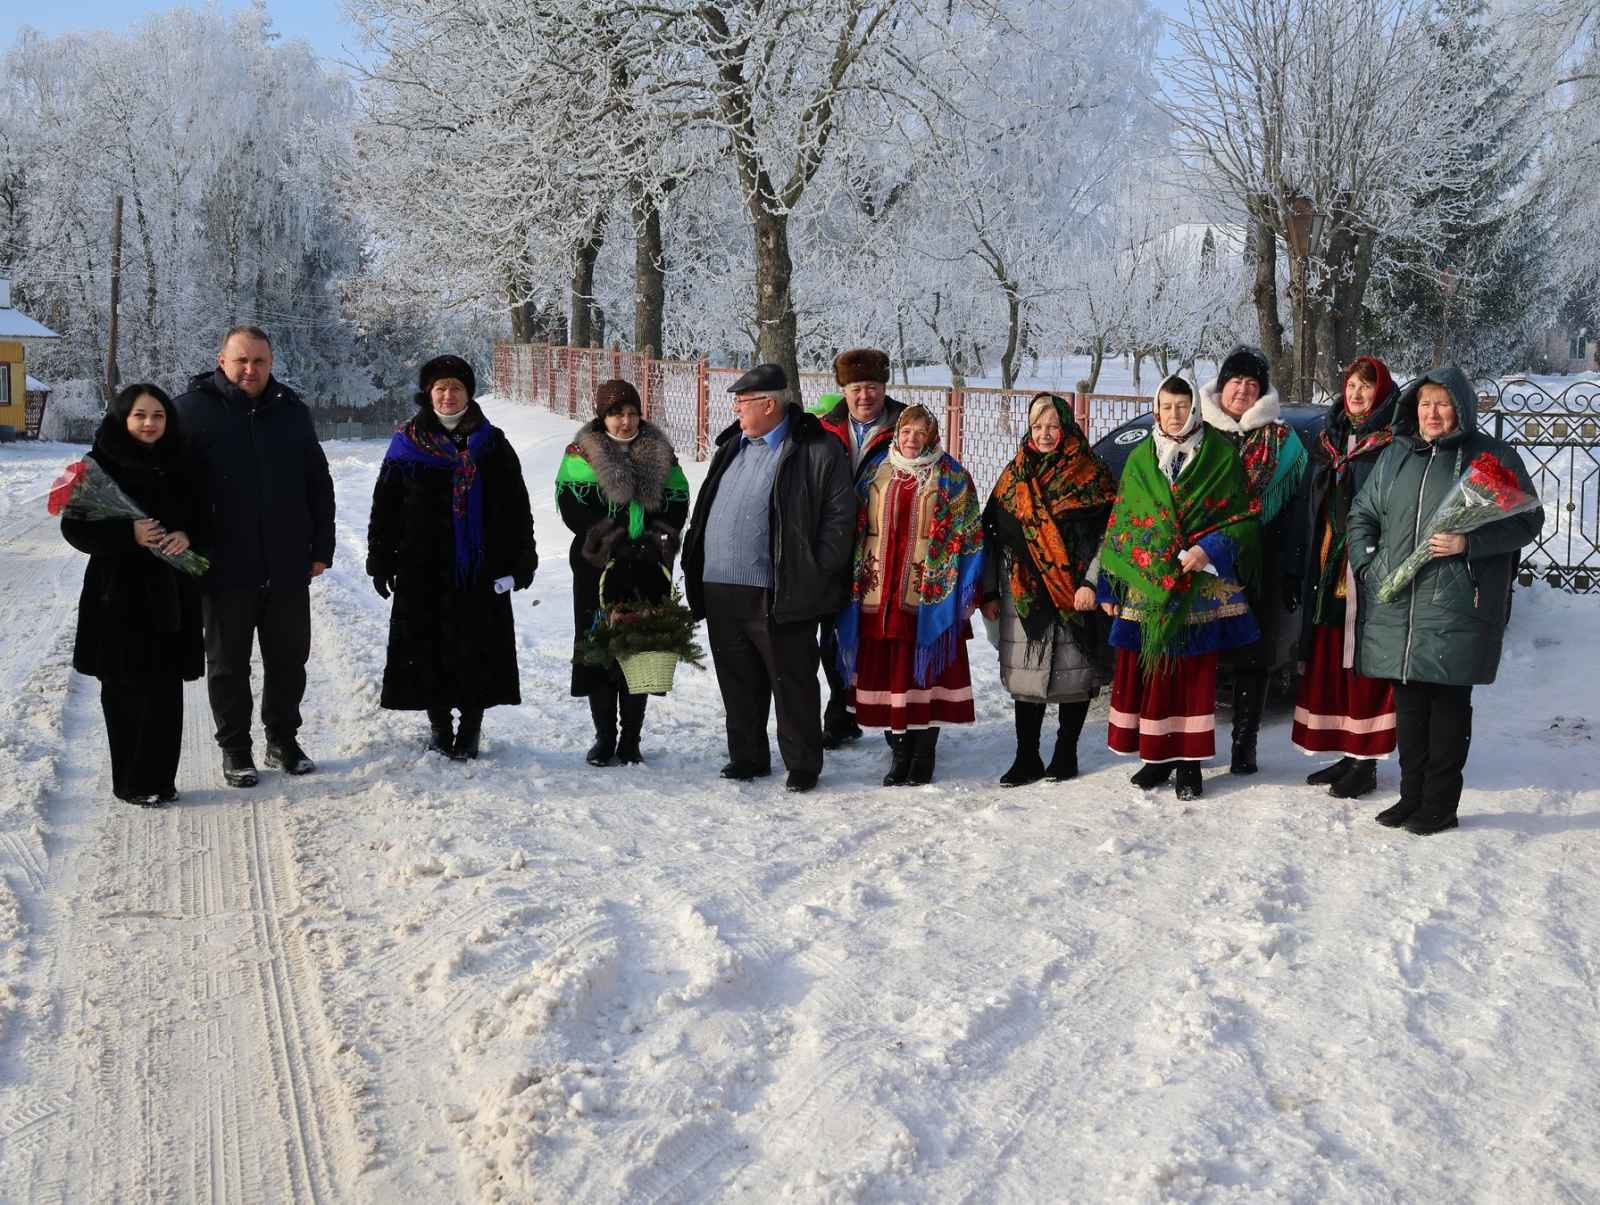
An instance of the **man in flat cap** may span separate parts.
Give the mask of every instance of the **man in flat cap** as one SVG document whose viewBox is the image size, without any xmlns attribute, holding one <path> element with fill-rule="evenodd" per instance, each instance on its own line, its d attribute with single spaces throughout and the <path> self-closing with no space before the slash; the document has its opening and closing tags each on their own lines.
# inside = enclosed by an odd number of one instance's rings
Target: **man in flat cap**
<svg viewBox="0 0 1600 1205">
<path fill-rule="evenodd" d="M 804 793 L 816 785 L 823 761 L 816 625 L 844 606 L 853 547 L 856 505 L 847 453 L 815 417 L 787 400 L 789 383 L 782 366 L 762 363 L 743 375 L 730 389 L 736 421 L 717 436 L 717 448 L 697 500 L 681 553 L 687 598 L 694 615 L 706 618 L 711 651 L 725 705 L 729 760 L 721 775 L 740 782 L 770 774 L 770 751 L 766 731 L 769 705 L 776 704 L 779 749 L 788 773 L 787 790 Z"/>
<path fill-rule="evenodd" d="M 887 395 L 891 364 L 886 352 L 873 348 L 856 348 L 841 352 L 834 360 L 834 375 L 844 397 L 818 416 L 823 426 L 837 438 L 850 455 L 854 486 L 872 477 L 891 445 L 895 422 L 905 405 Z M 821 627 L 821 657 L 830 693 L 823 717 L 823 747 L 832 750 L 863 735 L 846 705 L 847 689 L 837 670 L 833 626 L 831 616 Z"/>
</svg>

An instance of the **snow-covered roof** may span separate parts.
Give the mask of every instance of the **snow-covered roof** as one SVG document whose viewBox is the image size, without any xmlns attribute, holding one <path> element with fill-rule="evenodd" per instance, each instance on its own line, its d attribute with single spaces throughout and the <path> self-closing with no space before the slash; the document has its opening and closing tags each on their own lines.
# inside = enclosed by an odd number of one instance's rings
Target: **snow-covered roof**
<svg viewBox="0 0 1600 1205">
<path fill-rule="evenodd" d="M 25 390 L 29 392 L 45 392 L 50 390 L 51 386 L 44 382 L 37 379 L 30 374 L 25 374 Z"/>
<path fill-rule="evenodd" d="M 0 338 L 59 338 L 58 333 L 11 307 L 10 300 L 10 279 L 0 278 Z"/>
</svg>

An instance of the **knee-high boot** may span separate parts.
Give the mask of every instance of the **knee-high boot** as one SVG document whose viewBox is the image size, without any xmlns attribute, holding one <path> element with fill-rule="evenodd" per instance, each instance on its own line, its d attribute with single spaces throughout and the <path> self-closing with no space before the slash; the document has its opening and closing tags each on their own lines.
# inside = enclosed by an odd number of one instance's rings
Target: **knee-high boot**
<svg viewBox="0 0 1600 1205">
<path fill-rule="evenodd" d="M 594 688 L 588 698 L 596 738 L 586 755 L 586 761 L 593 766 L 608 766 L 614 764 L 617 747 L 617 726 L 618 692 L 610 683 Z"/>
<path fill-rule="evenodd" d="M 1086 716 L 1089 705 L 1088 699 L 1077 702 L 1059 704 L 1058 732 L 1052 758 L 1045 772 L 1045 777 L 1051 781 L 1065 781 L 1075 778 L 1079 772 L 1077 752 L 1078 741 Z"/>
<path fill-rule="evenodd" d="M 454 741 L 452 710 L 448 707 L 429 707 L 427 711 L 431 732 L 428 749 L 449 756 L 453 755 Z"/>
<path fill-rule="evenodd" d="M 1014 720 L 1016 736 L 1016 753 L 1013 763 L 1000 778 L 1000 786 L 1009 788 L 1033 783 L 1046 775 L 1045 766 L 1040 754 L 1040 736 L 1046 709 L 1046 704 L 1017 700 L 1014 703 Z"/>
<path fill-rule="evenodd" d="M 649 695 L 624 692 L 618 695 L 620 714 L 620 737 L 616 746 L 616 758 L 619 764 L 637 764 L 643 762 L 640 747 L 641 731 Z"/>
<path fill-rule="evenodd" d="M 1257 773 L 1257 740 L 1267 685 L 1267 673 L 1241 673 L 1235 675 L 1234 688 L 1230 773 L 1237 775 L 1251 775 Z"/>
<path fill-rule="evenodd" d="M 884 776 L 882 781 L 885 786 L 905 785 L 909 778 L 913 748 L 914 733 L 908 732 L 898 734 L 886 730 L 885 735 L 892 752 L 892 761 L 890 769 Z"/>
</svg>

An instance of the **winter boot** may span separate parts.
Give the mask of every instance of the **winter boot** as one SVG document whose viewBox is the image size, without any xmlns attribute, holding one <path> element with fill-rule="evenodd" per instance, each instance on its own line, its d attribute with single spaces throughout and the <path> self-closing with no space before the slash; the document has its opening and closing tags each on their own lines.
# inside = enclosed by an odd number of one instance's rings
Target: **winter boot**
<svg viewBox="0 0 1600 1205">
<path fill-rule="evenodd" d="M 892 752 L 892 766 L 882 779 L 883 786 L 896 786 L 906 784 L 909 778 L 913 748 L 914 733 L 885 733 L 889 739 Z"/>
<path fill-rule="evenodd" d="M 860 739 L 863 733 L 846 704 L 847 692 L 841 689 L 836 692 L 832 691 L 830 682 L 830 695 L 824 711 L 823 721 L 823 749 L 831 751 Z"/>
<path fill-rule="evenodd" d="M 473 709 L 461 708 L 459 722 L 451 756 L 455 760 L 474 760 L 478 758 L 483 714 L 482 709 Z"/>
<path fill-rule="evenodd" d="M 1130 778 L 1131 783 L 1142 790 L 1148 790 L 1165 783 L 1170 779 L 1176 766 L 1174 762 L 1145 763 Z"/>
<path fill-rule="evenodd" d="M 616 747 L 616 760 L 618 764 L 639 764 L 643 761 L 640 746 L 642 726 L 649 695 L 625 692 L 618 695 L 621 717 L 621 734 Z"/>
<path fill-rule="evenodd" d="M 1335 798 L 1352 799 L 1363 797 L 1376 789 L 1376 759 L 1353 759 L 1352 765 L 1348 772 L 1330 787 L 1329 794 Z"/>
<path fill-rule="evenodd" d="M 1305 780 L 1308 785 L 1330 785 L 1336 783 L 1349 772 L 1352 767 L 1359 760 L 1351 757 L 1342 757 L 1336 761 L 1308 775 Z"/>
<path fill-rule="evenodd" d="M 932 782 L 934 773 L 936 747 L 940 731 L 936 726 L 908 734 L 914 738 L 914 746 L 912 751 L 907 782 L 913 785 L 924 785 Z"/>
<path fill-rule="evenodd" d="M 1078 741 L 1086 716 L 1089 704 L 1088 700 L 1058 704 L 1058 732 L 1052 759 L 1044 775 L 1051 782 L 1067 781 L 1077 777 L 1079 771 L 1077 752 Z"/>
<path fill-rule="evenodd" d="M 618 693 L 610 684 L 593 689 L 588 698 L 596 738 L 586 755 L 586 762 L 592 766 L 601 767 L 614 765 L 617 746 L 617 725 Z"/>
<path fill-rule="evenodd" d="M 292 776 L 306 775 L 316 770 L 316 765 L 301 748 L 293 736 L 286 739 L 268 739 L 265 751 L 265 764 L 270 768 L 277 768 Z"/>
<path fill-rule="evenodd" d="M 1020 701 L 1014 701 L 1014 720 L 1017 746 L 1015 759 L 1008 770 L 999 778 L 1001 787 L 1007 788 L 1030 784 L 1044 777 L 1046 772 L 1040 753 L 1040 737 L 1046 704 Z"/>
<path fill-rule="evenodd" d="M 259 776 L 250 751 L 232 752 L 224 750 L 223 755 L 223 771 L 224 779 L 228 786 L 238 788 L 251 788 L 257 785 Z"/>
<path fill-rule="evenodd" d="M 1235 676 L 1234 685 L 1231 757 L 1230 772 L 1236 775 L 1252 775 L 1258 772 L 1257 757 L 1257 739 L 1266 691 L 1267 677 L 1266 673 L 1240 672 Z"/>
<path fill-rule="evenodd" d="M 1199 798 L 1203 795 L 1203 781 L 1200 764 L 1193 761 L 1183 761 L 1177 766 L 1174 786 L 1176 797 L 1183 801 L 1190 801 Z"/>
<path fill-rule="evenodd" d="M 430 739 L 427 747 L 429 751 L 437 752 L 450 757 L 454 746 L 453 717 L 450 707 L 426 709 L 430 725 Z"/>
</svg>

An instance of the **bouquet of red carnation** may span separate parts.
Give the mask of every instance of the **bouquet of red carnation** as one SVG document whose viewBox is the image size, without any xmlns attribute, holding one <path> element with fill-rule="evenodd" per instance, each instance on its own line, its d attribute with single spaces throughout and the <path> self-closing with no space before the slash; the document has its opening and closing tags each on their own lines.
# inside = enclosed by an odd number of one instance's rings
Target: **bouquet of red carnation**
<svg viewBox="0 0 1600 1205">
<path fill-rule="evenodd" d="M 50 515 L 93 521 L 122 517 L 134 521 L 150 518 L 95 461 L 85 458 L 74 462 L 54 481 L 48 496 L 47 509 Z M 191 550 L 172 555 L 149 547 L 151 553 L 178 570 L 197 576 L 205 573 L 211 566 L 207 558 Z"/>
<path fill-rule="evenodd" d="M 1392 603 L 1433 556 L 1428 543 L 1433 534 L 1465 534 L 1492 522 L 1536 508 L 1541 503 L 1537 496 L 1525 491 L 1514 472 L 1486 451 L 1471 461 L 1467 472 L 1452 488 L 1421 530 L 1415 550 L 1379 585 L 1378 598 L 1383 603 Z"/>
</svg>

